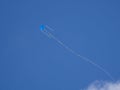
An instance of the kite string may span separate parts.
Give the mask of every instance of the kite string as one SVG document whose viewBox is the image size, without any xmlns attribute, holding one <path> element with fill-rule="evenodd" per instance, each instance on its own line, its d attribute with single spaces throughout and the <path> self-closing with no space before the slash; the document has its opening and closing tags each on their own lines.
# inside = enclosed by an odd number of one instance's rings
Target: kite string
<svg viewBox="0 0 120 90">
<path fill-rule="evenodd" d="M 79 57 L 85 61 L 91 64 L 96 67 L 103 72 L 113 81 L 114 81 L 114 79 L 110 73 L 101 66 L 89 59 L 83 56 L 82 56 L 70 48 L 57 38 L 52 34 L 46 30 L 43 31 L 44 32 L 45 31 L 46 34 L 44 35 L 46 35 L 53 39 L 67 50 L 75 55 Z M 48 27 L 48 29 L 49 29 L 49 28 Z"/>
</svg>

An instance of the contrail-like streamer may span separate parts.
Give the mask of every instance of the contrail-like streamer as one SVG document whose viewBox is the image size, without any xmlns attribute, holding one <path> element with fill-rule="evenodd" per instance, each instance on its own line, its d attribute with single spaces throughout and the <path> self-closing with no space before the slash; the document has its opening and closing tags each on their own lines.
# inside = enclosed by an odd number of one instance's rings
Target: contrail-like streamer
<svg viewBox="0 0 120 90">
<path fill-rule="evenodd" d="M 51 38 L 51 36 L 48 32 L 47 30 L 43 30 L 45 31 L 40 31 L 49 38 Z"/>
<path fill-rule="evenodd" d="M 47 25 L 45 25 L 45 27 L 52 31 L 54 31 L 54 29 L 53 29 Z"/>
<path fill-rule="evenodd" d="M 48 31 L 50 28 L 49 26 L 45 27 L 48 28 L 42 31 L 42 32 L 50 38 L 54 39 L 54 40 L 67 50 L 73 54 L 79 57 L 83 60 L 93 65 L 97 68 L 103 72 L 113 81 L 114 81 L 114 79 L 110 73 L 101 66 L 89 59 L 89 58 L 82 56 L 81 55 L 70 48 L 61 41 Z M 53 28 L 52 30 L 54 30 Z M 47 29 L 48 29 L 48 30 L 47 31 Z"/>
</svg>

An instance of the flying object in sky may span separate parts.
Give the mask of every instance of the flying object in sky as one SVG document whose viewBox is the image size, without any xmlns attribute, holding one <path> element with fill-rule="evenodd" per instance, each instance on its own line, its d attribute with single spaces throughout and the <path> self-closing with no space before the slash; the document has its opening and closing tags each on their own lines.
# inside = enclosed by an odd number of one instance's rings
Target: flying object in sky
<svg viewBox="0 0 120 90">
<path fill-rule="evenodd" d="M 40 28 L 41 32 L 50 38 L 54 40 L 68 51 L 75 55 L 76 56 L 77 56 L 83 60 L 89 63 L 97 68 L 106 74 L 110 79 L 114 81 L 114 79 L 110 73 L 106 70 L 104 69 L 106 68 L 104 68 L 90 59 L 86 57 L 82 56 L 78 53 L 76 52 L 65 44 L 61 41 L 55 36 L 50 32 L 48 31 L 53 31 L 55 30 L 51 28 L 47 25 L 40 25 Z"/>
<path fill-rule="evenodd" d="M 45 28 L 45 26 L 44 25 L 40 25 L 40 30 L 44 30 Z"/>
<path fill-rule="evenodd" d="M 40 31 L 50 38 L 51 38 L 51 35 L 47 30 L 49 27 L 45 25 L 41 24 L 39 27 Z M 49 30 L 50 30 L 50 29 L 49 28 Z"/>
</svg>

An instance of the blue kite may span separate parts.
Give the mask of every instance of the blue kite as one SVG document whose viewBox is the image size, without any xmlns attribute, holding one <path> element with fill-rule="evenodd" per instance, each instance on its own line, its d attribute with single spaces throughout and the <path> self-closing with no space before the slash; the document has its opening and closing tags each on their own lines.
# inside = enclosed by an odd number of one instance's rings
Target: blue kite
<svg viewBox="0 0 120 90">
<path fill-rule="evenodd" d="M 41 31 L 45 30 L 45 26 L 44 25 L 40 25 L 40 29 Z"/>
</svg>

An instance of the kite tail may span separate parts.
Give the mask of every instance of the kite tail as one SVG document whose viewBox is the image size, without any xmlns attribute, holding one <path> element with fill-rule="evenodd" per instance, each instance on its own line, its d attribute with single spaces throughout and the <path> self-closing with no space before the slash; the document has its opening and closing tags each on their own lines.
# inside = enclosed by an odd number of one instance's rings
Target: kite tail
<svg viewBox="0 0 120 90">
<path fill-rule="evenodd" d="M 46 35 L 53 39 L 63 47 L 70 52 L 79 57 L 83 60 L 91 64 L 103 72 L 113 81 L 114 81 L 114 79 L 110 73 L 101 66 L 89 59 L 83 56 L 82 56 L 70 48 L 62 42 L 52 34 L 46 30 L 45 31 L 45 35 Z M 49 29 L 50 29 L 48 26 L 46 27 Z M 43 30 L 43 32 L 44 32 L 44 31 Z"/>
</svg>

